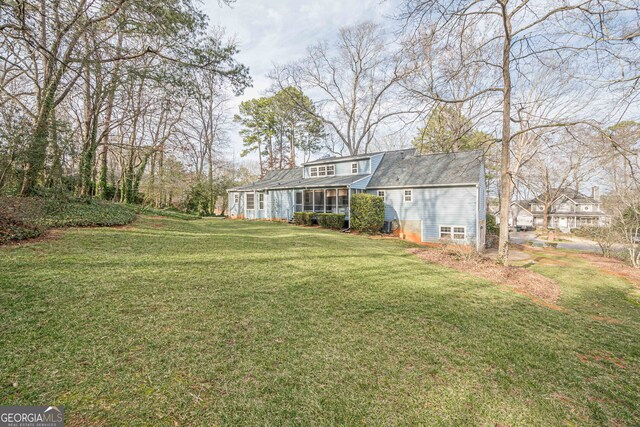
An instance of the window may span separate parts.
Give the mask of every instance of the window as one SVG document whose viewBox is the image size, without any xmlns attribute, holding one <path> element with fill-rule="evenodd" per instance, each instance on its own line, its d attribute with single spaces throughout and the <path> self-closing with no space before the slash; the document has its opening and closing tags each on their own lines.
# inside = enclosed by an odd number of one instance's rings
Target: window
<svg viewBox="0 0 640 427">
<path fill-rule="evenodd" d="M 337 200 L 337 190 L 333 189 L 329 189 L 327 190 L 326 191 L 326 212 L 330 213 L 334 213 L 336 212 Z"/>
<path fill-rule="evenodd" d="M 234 204 L 238 204 L 239 202 L 240 195 L 237 193 L 235 193 L 234 196 Z"/>
<path fill-rule="evenodd" d="M 326 166 L 326 172 L 327 176 L 334 176 L 335 174 L 335 166 L 333 165 L 330 165 Z"/>
<path fill-rule="evenodd" d="M 295 212 L 302 212 L 303 210 L 303 194 L 301 191 L 297 191 L 295 194 Z"/>
<path fill-rule="evenodd" d="M 588 205 L 585 205 L 583 209 L 585 210 L 583 211 L 589 211 L 589 209 L 590 209 Z"/>
<path fill-rule="evenodd" d="M 359 172 L 359 170 L 358 163 L 352 163 L 351 166 L 351 173 L 354 174 L 358 174 Z"/>
<path fill-rule="evenodd" d="M 325 212 L 325 191 L 323 190 L 314 190 L 313 193 L 313 201 L 314 205 L 313 207 L 313 211 L 316 212 L 320 213 Z"/>
<path fill-rule="evenodd" d="M 462 240 L 466 240 L 466 228 L 461 226 L 440 226 L 440 239 Z"/>
<path fill-rule="evenodd" d="M 313 177 L 317 177 L 318 175 L 318 168 L 316 167 L 311 167 L 310 170 L 310 176 Z"/>
<path fill-rule="evenodd" d="M 404 193 L 404 201 L 407 202 L 412 202 L 412 190 L 405 190 Z"/>
<path fill-rule="evenodd" d="M 264 193 L 258 193 L 258 202 L 259 210 L 264 210 Z"/>
<path fill-rule="evenodd" d="M 246 209 L 249 210 L 254 210 L 255 208 L 255 203 L 254 194 L 252 193 L 246 193 Z"/>
<path fill-rule="evenodd" d="M 318 167 L 318 176 L 326 176 L 326 168 L 325 166 L 322 166 Z"/>
<path fill-rule="evenodd" d="M 346 189 L 339 189 L 338 192 L 338 213 L 346 213 L 349 205 L 348 190 Z"/>
<path fill-rule="evenodd" d="M 313 211 L 313 190 L 305 190 L 304 193 L 304 210 L 305 212 L 309 212 Z"/>
<path fill-rule="evenodd" d="M 385 196 L 385 191 L 383 190 L 378 190 L 377 192 L 377 196 L 383 198 L 384 200 Z"/>
</svg>

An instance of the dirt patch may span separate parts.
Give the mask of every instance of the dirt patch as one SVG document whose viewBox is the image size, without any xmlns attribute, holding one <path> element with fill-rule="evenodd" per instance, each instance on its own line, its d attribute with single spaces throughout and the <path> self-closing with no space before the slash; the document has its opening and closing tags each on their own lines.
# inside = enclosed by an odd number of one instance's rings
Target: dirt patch
<svg viewBox="0 0 640 427">
<path fill-rule="evenodd" d="M 533 259 L 537 263 L 541 265 L 550 266 L 568 266 L 571 264 L 570 263 L 561 259 L 544 257 L 537 257 Z"/>
<path fill-rule="evenodd" d="M 584 363 L 588 364 L 593 363 L 599 363 L 604 361 L 612 364 L 619 368 L 626 369 L 623 359 L 610 355 L 612 354 L 604 353 L 582 354 L 578 353 L 577 355 L 580 360 Z"/>
<path fill-rule="evenodd" d="M 16 247 L 30 245 L 36 243 L 44 242 L 49 241 L 53 241 L 59 239 L 63 235 L 64 231 L 63 229 L 50 229 L 43 232 L 39 236 L 31 238 L 20 240 L 14 240 L 2 243 L 0 247 Z"/>
<path fill-rule="evenodd" d="M 640 287 L 640 269 L 634 268 L 617 259 L 608 258 L 595 254 L 578 254 L 579 257 L 586 260 L 591 264 L 599 269 L 603 273 L 627 279 L 636 286 Z"/>
<path fill-rule="evenodd" d="M 612 324 L 622 324 L 623 322 L 624 321 L 607 316 L 601 316 L 591 315 L 593 316 L 589 316 L 594 320 L 600 321 Z"/>
<path fill-rule="evenodd" d="M 447 266 L 462 272 L 468 273 L 485 279 L 497 284 L 506 286 L 519 293 L 529 297 L 535 302 L 552 309 L 559 310 L 565 310 L 555 304 L 560 296 L 559 286 L 552 280 L 540 274 L 525 268 L 499 265 L 489 258 L 475 254 L 471 251 L 450 245 L 437 248 L 423 249 L 419 248 L 409 249 L 410 252 L 427 261 Z"/>
</svg>

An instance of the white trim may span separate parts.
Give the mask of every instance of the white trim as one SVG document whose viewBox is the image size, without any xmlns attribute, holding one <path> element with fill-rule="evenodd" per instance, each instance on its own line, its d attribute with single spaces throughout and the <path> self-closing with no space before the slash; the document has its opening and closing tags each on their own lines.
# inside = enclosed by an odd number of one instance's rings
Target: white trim
<svg viewBox="0 0 640 427">
<path fill-rule="evenodd" d="M 401 189 L 408 188 L 406 189 L 425 188 L 429 188 L 452 187 L 477 187 L 480 185 L 477 183 L 457 183 L 455 184 L 435 184 L 413 185 L 409 186 L 409 185 L 384 186 L 372 186 L 367 188 L 367 190 L 388 189 Z"/>
<path fill-rule="evenodd" d="M 513 202 L 512 201 L 511 206 L 516 205 L 520 207 L 522 209 L 526 211 L 530 214 L 533 215 L 533 213 L 532 211 L 528 209 L 523 207 L 522 205 L 517 202 Z"/>
<path fill-rule="evenodd" d="M 476 249 L 477 251 L 481 251 L 480 244 L 480 212 L 479 208 L 480 204 L 480 187 L 477 187 L 476 192 L 476 245 Z M 485 228 L 486 226 L 486 218 L 485 220 Z"/>
<path fill-rule="evenodd" d="M 265 210 L 265 204 L 266 206 L 265 199 L 265 192 L 259 192 L 257 193 L 258 197 L 258 210 Z M 261 206 L 262 204 L 262 208 Z"/>
<path fill-rule="evenodd" d="M 442 228 L 445 227 L 449 228 L 452 230 L 449 232 L 450 236 L 450 240 L 458 242 L 466 242 L 468 237 L 467 228 L 466 226 L 458 225 L 451 225 L 445 224 L 443 225 L 439 225 L 438 228 L 438 233 L 439 239 L 444 239 L 442 236 Z M 454 236 L 456 234 L 461 234 L 455 232 L 455 228 L 461 228 L 465 231 L 463 232 L 464 236 L 463 239 L 455 239 Z"/>
<path fill-rule="evenodd" d="M 246 192 L 245 195 L 245 216 L 247 211 L 255 211 L 255 192 Z M 248 197 L 250 194 L 253 198 L 253 207 L 251 210 L 248 206 Z"/>
<path fill-rule="evenodd" d="M 403 195 L 402 199 L 404 203 L 412 203 L 413 201 L 413 189 L 411 188 L 407 189 L 404 189 L 402 195 L 403 193 Z M 410 192 L 409 196 L 409 200 L 407 200 L 407 192 Z"/>
</svg>

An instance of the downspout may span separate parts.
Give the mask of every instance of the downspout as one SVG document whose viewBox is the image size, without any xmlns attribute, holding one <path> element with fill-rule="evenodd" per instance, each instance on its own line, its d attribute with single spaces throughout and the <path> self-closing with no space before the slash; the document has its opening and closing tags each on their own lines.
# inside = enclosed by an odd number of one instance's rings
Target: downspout
<svg viewBox="0 0 640 427">
<path fill-rule="evenodd" d="M 480 251 L 480 234 L 479 213 L 479 199 L 480 195 L 479 190 L 479 186 L 477 183 L 476 188 L 476 207 L 475 211 L 476 221 L 476 248 L 479 253 Z"/>
<path fill-rule="evenodd" d="M 351 210 L 350 212 L 351 206 L 351 185 L 349 185 L 347 186 L 348 190 L 348 207 L 347 214 L 349 225 L 349 230 L 351 227 Z"/>
</svg>

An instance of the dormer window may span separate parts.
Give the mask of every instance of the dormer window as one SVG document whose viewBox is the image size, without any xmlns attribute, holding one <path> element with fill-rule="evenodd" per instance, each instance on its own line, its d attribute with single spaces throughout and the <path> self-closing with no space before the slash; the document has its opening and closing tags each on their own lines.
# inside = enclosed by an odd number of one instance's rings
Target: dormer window
<svg viewBox="0 0 640 427">
<path fill-rule="evenodd" d="M 310 176 L 313 177 L 317 177 L 318 175 L 318 168 L 316 167 L 311 167 L 310 170 Z"/>
<path fill-rule="evenodd" d="M 357 174 L 359 173 L 359 169 L 358 164 L 359 163 L 355 162 L 351 164 L 351 173 L 353 174 Z"/>
<path fill-rule="evenodd" d="M 326 168 L 326 175 L 329 176 L 334 176 L 335 174 L 335 166 L 333 165 L 327 165 Z"/>
<path fill-rule="evenodd" d="M 326 167 L 324 166 L 319 166 L 318 169 L 318 176 L 326 176 Z"/>
</svg>

